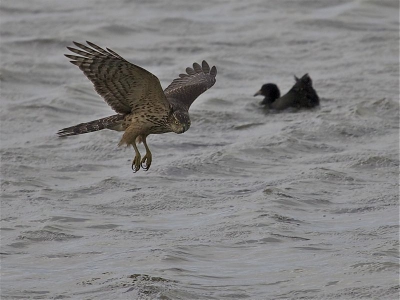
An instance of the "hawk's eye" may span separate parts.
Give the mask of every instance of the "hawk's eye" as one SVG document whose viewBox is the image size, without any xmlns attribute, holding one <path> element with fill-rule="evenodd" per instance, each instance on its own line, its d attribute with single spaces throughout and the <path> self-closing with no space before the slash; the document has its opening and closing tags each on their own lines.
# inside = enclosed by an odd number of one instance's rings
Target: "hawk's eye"
<svg viewBox="0 0 400 300">
<path fill-rule="evenodd" d="M 176 120 L 174 120 L 174 123 L 177 125 L 179 125 L 179 122 Z"/>
</svg>

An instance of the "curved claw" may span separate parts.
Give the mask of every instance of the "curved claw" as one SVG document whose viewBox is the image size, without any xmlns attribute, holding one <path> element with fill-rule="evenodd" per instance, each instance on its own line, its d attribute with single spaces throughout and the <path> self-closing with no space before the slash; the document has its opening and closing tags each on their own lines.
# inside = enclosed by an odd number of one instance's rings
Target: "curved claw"
<svg viewBox="0 0 400 300">
<path fill-rule="evenodd" d="M 135 156 L 134 160 L 132 162 L 132 171 L 135 173 L 140 170 L 140 156 L 138 157 L 139 156 Z"/>
<path fill-rule="evenodd" d="M 148 171 L 149 170 L 149 166 L 145 165 L 147 164 L 141 163 L 141 167 L 144 171 Z"/>
<path fill-rule="evenodd" d="M 141 161 L 141 166 L 144 171 L 148 171 L 150 167 L 152 160 L 151 156 L 149 156 L 146 154 Z"/>
<path fill-rule="evenodd" d="M 142 168 L 144 171 L 148 171 L 150 167 L 150 164 L 148 164 L 147 159 L 148 158 L 144 157 L 141 162 L 141 164 L 140 164 Z"/>
</svg>

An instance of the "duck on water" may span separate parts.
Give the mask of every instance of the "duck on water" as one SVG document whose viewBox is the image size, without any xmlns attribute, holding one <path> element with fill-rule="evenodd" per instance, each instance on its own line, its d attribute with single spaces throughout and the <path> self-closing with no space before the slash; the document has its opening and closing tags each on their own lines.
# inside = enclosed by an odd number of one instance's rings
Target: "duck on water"
<svg viewBox="0 0 400 300">
<path fill-rule="evenodd" d="M 260 103 L 268 108 L 279 110 L 283 110 L 290 107 L 295 108 L 311 108 L 319 106 L 319 98 L 317 94 L 312 85 L 312 81 L 309 75 L 305 73 L 300 79 L 295 76 L 294 77 L 296 81 L 294 85 L 284 96 L 280 97 L 280 91 L 277 85 L 272 83 L 268 83 L 263 85 L 259 91 L 254 94 L 254 96 L 262 95 L 266 98 Z"/>
</svg>

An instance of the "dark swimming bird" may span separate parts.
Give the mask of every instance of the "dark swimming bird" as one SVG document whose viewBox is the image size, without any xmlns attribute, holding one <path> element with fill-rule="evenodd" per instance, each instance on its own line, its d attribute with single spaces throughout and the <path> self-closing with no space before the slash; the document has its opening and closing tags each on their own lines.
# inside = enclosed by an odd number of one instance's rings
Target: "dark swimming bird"
<svg viewBox="0 0 400 300">
<path fill-rule="evenodd" d="M 315 107 L 319 105 L 319 98 L 317 94 L 312 85 L 312 81 L 309 75 L 305 74 L 304 76 L 299 79 L 295 75 L 294 77 L 296 81 L 294 85 L 284 96 L 280 97 L 280 93 L 279 89 L 276 84 L 270 83 L 264 84 L 260 90 L 253 95 L 255 96 L 262 95 L 266 98 L 260 104 L 272 109 L 281 110 L 291 107 L 296 108 L 311 108 Z"/>
<path fill-rule="evenodd" d="M 80 56 L 66 54 L 73 64 L 77 65 L 93 84 L 96 91 L 117 114 L 93 121 L 62 129 L 57 133 L 61 137 L 81 134 L 106 129 L 125 131 L 119 145 L 132 145 L 135 151 L 135 156 L 132 163 L 132 170 L 136 172 L 141 168 L 148 170 L 152 162 L 152 155 L 146 141 L 147 136 L 151 134 L 160 134 L 169 132 L 182 133 L 188 130 L 191 124 L 188 110 L 196 98 L 215 84 L 216 80 L 217 70 L 214 65 L 211 69 L 205 60 L 201 66 L 197 63 L 193 63 L 193 68 L 186 68 L 186 74 L 181 74 L 163 91 L 159 80 L 156 76 L 144 69 L 129 62 L 109 48 L 104 49 L 88 41 L 88 46 L 75 42 L 74 43 L 78 48 L 66 47 L 72 52 Z M 146 153 L 143 159 L 136 145 L 142 141 L 146 149 Z"/>
</svg>

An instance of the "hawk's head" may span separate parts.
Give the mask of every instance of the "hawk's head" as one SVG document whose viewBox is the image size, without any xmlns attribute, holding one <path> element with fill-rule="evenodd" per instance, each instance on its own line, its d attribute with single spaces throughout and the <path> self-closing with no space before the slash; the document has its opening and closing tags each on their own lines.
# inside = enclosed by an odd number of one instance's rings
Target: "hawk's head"
<svg viewBox="0 0 400 300">
<path fill-rule="evenodd" d="M 189 116 L 187 112 L 179 111 L 171 111 L 168 121 L 170 127 L 172 131 L 178 134 L 184 133 L 184 132 L 188 130 L 191 124 L 191 122 Z"/>
</svg>

